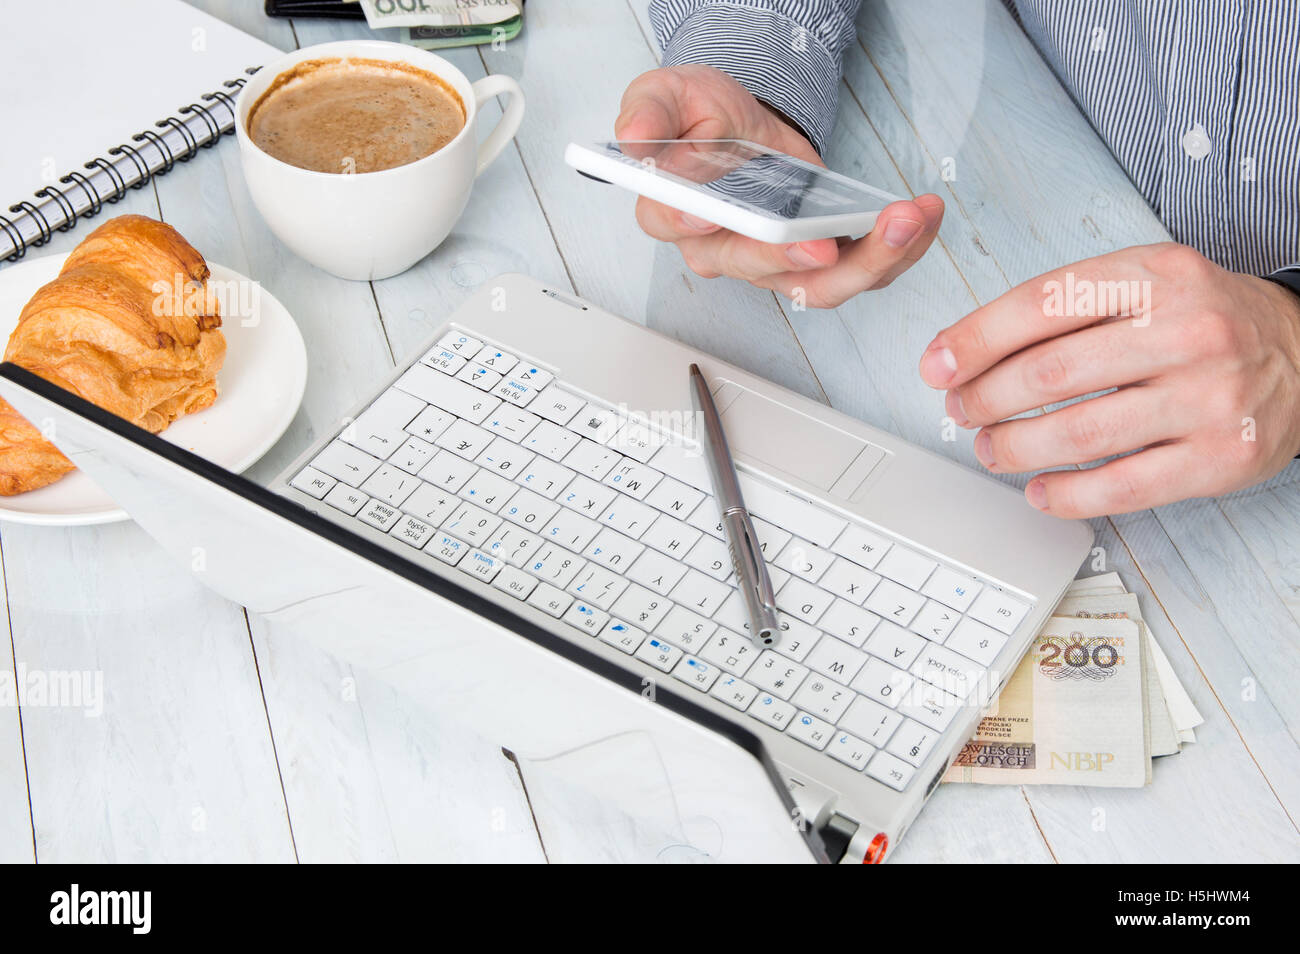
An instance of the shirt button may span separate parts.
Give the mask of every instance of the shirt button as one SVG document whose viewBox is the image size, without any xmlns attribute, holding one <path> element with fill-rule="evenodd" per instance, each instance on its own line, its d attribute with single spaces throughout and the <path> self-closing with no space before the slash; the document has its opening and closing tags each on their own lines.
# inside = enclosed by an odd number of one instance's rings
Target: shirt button
<svg viewBox="0 0 1300 954">
<path fill-rule="evenodd" d="M 1185 132 L 1180 141 L 1183 150 L 1187 156 L 1194 160 L 1204 159 L 1211 152 L 1211 142 L 1204 128 L 1200 123 L 1196 123 L 1191 129 Z"/>
</svg>

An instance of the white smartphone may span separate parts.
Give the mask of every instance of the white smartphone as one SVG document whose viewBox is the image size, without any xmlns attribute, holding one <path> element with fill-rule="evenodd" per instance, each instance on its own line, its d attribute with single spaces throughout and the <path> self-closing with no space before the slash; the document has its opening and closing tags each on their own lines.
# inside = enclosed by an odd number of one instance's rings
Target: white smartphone
<svg viewBox="0 0 1300 954">
<path fill-rule="evenodd" d="M 789 243 L 815 239 L 863 235 L 872 229 L 880 211 L 900 197 L 797 158 L 745 140 L 721 139 L 717 140 L 629 140 L 567 145 L 565 162 L 588 177 L 622 187 L 738 233 L 767 243 Z"/>
</svg>

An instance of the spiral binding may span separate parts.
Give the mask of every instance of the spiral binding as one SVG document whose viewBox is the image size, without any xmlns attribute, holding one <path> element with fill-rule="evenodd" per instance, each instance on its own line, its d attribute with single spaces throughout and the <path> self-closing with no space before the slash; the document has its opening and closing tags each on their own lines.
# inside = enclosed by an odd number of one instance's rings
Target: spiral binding
<svg viewBox="0 0 1300 954">
<path fill-rule="evenodd" d="M 246 68 L 245 75 L 223 82 L 223 89 L 201 94 L 199 101 L 179 107 L 176 115 L 157 120 L 153 127 L 130 136 L 135 146 L 125 142 L 107 149 L 106 154 L 84 163 L 82 169 L 60 177 L 58 186 L 46 185 L 33 194 L 39 202 L 24 200 L 8 207 L 12 217 L 0 214 L 0 246 L 7 239 L 15 250 L 2 260 L 12 262 L 23 257 L 29 248 L 45 245 L 56 231 L 63 232 L 74 227 L 79 218 L 91 218 L 101 211 L 105 203 L 116 203 L 131 189 L 141 189 L 155 177 L 170 172 L 177 162 L 188 162 L 201 148 L 208 149 L 235 130 L 235 101 L 233 96 L 260 67 Z M 180 138 L 184 147 L 175 151 L 165 138 L 173 130 Z M 22 223 L 31 222 L 38 233 L 33 237 L 24 237 Z M 149 147 L 157 153 L 158 161 L 152 166 L 142 151 Z M 109 181 L 103 192 L 94 178 L 101 175 Z M 224 120 L 214 113 L 219 104 L 230 116 Z M 201 128 L 196 132 L 186 118 L 196 118 Z"/>
</svg>

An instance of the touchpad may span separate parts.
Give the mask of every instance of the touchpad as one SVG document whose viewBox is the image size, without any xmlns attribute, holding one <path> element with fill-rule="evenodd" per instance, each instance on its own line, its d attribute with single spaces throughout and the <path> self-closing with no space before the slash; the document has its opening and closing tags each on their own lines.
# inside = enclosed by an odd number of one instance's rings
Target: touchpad
<svg viewBox="0 0 1300 954">
<path fill-rule="evenodd" d="M 719 392 L 720 403 L 725 402 L 722 419 L 728 443 L 733 452 L 764 463 L 822 489 L 829 490 L 865 448 L 872 446 L 865 441 L 731 382 L 726 382 Z M 728 402 L 728 392 L 738 395 Z"/>
</svg>

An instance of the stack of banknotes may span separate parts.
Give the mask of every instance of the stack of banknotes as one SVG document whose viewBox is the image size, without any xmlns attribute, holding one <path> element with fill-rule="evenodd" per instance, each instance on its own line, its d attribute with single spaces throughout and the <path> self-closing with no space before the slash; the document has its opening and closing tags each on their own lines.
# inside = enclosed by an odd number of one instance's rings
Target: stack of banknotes
<svg viewBox="0 0 1300 954">
<path fill-rule="evenodd" d="M 1183 744 L 1195 742 L 1194 728 L 1203 720 L 1141 616 L 1137 596 L 1126 591 L 1116 572 L 1074 581 L 1042 629 L 1024 659 L 985 714 L 977 730 L 945 775 L 944 781 L 995 784 L 1062 784 L 1107 787 L 1139 787 L 1151 782 L 1152 759 L 1179 753 Z"/>
<path fill-rule="evenodd" d="M 427 49 L 505 42 L 517 36 L 522 28 L 523 0 L 426 0 L 413 4 L 359 0 L 371 29 L 401 29 L 401 42 Z"/>
</svg>

